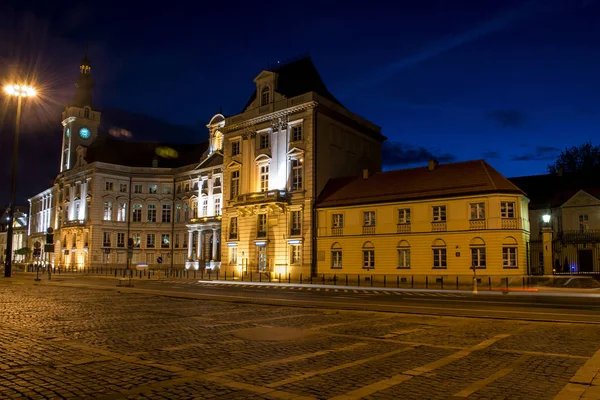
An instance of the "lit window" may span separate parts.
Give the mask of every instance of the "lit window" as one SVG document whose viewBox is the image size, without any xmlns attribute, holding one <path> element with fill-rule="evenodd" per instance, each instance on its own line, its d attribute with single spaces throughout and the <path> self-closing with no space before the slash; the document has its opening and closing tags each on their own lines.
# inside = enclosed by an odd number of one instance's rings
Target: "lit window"
<svg viewBox="0 0 600 400">
<path fill-rule="evenodd" d="M 504 201 L 502 202 L 501 203 L 501 217 L 504 218 L 515 218 L 515 202 L 510 202 Z"/>
<path fill-rule="evenodd" d="M 112 202 L 104 202 L 104 220 L 106 221 L 110 221 L 112 217 Z"/>
<path fill-rule="evenodd" d="M 162 234 L 161 237 L 161 248 L 169 248 L 170 246 L 170 235 L 168 234 Z"/>
<path fill-rule="evenodd" d="M 221 215 L 221 199 L 222 198 L 218 197 L 214 199 L 214 215 L 217 216 Z"/>
<path fill-rule="evenodd" d="M 398 224 L 410 224 L 411 220 L 411 218 L 410 209 L 406 208 L 408 209 L 399 209 L 398 212 Z"/>
<path fill-rule="evenodd" d="M 158 185 L 154 184 L 155 185 L 149 185 L 148 188 L 149 188 L 148 193 L 152 194 L 156 194 L 158 191 Z"/>
<path fill-rule="evenodd" d="M 299 245 L 292 245 L 291 248 L 291 264 L 300 264 L 301 260 L 301 246 Z"/>
<path fill-rule="evenodd" d="M 269 187 L 269 166 L 267 165 L 264 165 L 260 166 L 260 192 L 264 192 L 268 191 Z"/>
<path fill-rule="evenodd" d="M 470 204 L 470 219 L 472 220 L 476 220 L 485 219 L 485 204 L 483 203 L 474 203 Z"/>
<path fill-rule="evenodd" d="M 375 217 L 375 211 L 366 211 L 368 212 L 363 212 L 364 225 L 362 226 L 375 226 L 376 222 Z"/>
<path fill-rule="evenodd" d="M 433 209 L 433 221 L 436 222 L 445 222 L 446 220 L 446 206 L 434 206 Z"/>
<path fill-rule="evenodd" d="M 122 222 L 126 221 L 126 210 L 127 204 L 125 203 L 120 203 L 118 204 L 117 219 L 118 221 Z"/>
<path fill-rule="evenodd" d="M 344 226 L 344 215 L 342 214 L 333 214 L 332 217 L 332 227 L 335 228 L 343 228 Z"/>
</svg>

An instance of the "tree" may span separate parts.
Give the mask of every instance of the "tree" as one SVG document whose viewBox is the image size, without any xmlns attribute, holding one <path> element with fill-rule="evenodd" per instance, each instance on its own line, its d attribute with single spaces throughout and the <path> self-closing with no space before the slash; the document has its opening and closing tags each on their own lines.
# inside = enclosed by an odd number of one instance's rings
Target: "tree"
<svg viewBox="0 0 600 400">
<path fill-rule="evenodd" d="M 596 174 L 600 172 L 600 146 L 594 145 L 590 142 L 588 142 L 581 145 L 568 148 L 565 148 L 558 156 L 555 162 L 547 166 L 548 172 L 552 174 L 567 173 Z"/>
<path fill-rule="evenodd" d="M 28 247 L 24 247 L 22 248 L 14 251 L 15 256 L 16 255 L 20 255 L 28 257 L 32 252 L 32 249 Z"/>
</svg>

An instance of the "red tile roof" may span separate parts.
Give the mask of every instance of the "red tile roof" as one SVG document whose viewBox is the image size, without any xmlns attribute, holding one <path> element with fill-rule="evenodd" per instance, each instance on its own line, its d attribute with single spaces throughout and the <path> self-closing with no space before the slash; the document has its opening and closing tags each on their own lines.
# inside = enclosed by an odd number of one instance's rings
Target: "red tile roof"
<svg viewBox="0 0 600 400">
<path fill-rule="evenodd" d="M 428 167 L 424 167 L 376 173 L 365 179 L 361 176 L 332 179 L 327 184 L 320 196 L 317 203 L 317 207 L 327 207 L 414 200 L 432 198 L 443 198 L 467 195 L 491 193 L 506 193 L 523 194 L 525 193 L 483 160 L 470 161 L 437 165 L 433 171 L 429 171 Z"/>
</svg>

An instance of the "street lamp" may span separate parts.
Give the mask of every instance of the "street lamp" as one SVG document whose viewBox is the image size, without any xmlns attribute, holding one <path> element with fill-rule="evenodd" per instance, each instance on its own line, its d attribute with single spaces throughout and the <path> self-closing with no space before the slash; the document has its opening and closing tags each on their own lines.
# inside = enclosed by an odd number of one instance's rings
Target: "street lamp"
<svg viewBox="0 0 600 400">
<path fill-rule="evenodd" d="M 542 219 L 545 224 L 548 224 L 549 223 L 551 219 L 551 215 L 547 214 L 543 214 L 545 215 L 542 215 Z"/>
<path fill-rule="evenodd" d="M 23 97 L 32 97 L 36 96 L 36 91 L 33 87 L 26 85 L 13 85 L 4 85 L 4 90 L 7 95 L 17 97 L 17 110 L 15 126 L 15 134 L 12 160 L 11 185 L 9 208 L 6 250 L 5 277 L 11 277 L 12 267 L 12 259 L 13 231 L 16 185 L 17 177 L 18 155 L 18 143 L 21 117 L 22 101 Z"/>
</svg>

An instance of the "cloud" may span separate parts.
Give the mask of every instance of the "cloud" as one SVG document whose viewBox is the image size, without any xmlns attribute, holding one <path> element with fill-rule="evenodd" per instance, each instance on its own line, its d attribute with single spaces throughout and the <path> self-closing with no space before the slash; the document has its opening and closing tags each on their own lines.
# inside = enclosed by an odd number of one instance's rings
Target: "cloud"
<svg viewBox="0 0 600 400">
<path fill-rule="evenodd" d="M 413 146 L 405 143 L 390 141 L 386 141 L 383 146 L 382 153 L 382 160 L 384 165 L 389 166 L 405 166 L 420 163 L 424 163 L 431 159 L 435 159 L 440 162 L 452 162 L 457 158 L 453 155 L 448 153 L 439 153 L 427 149 L 421 146 Z"/>
<path fill-rule="evenodd" d="M 536 146 L 533 152 L 526 153 L 521 155 L 513 156 L 512 159 L 514 161 L 541 161 L 554 160 L 558 155 L 561 151 L 561 149 L 555 147 L 545 146 Z"/>
<path fill-rule="evenodd" d="M 482 156 L 485 159 L 499 159 L 500 157 L 500 153 L 496 151 L 487 151 L 483 153 Z"/>
<path fill-rule="evenodd" d="M 523 126 L 526 118 L 524 113 L 520 111 L 516 110 L 494 110 L 487 113 L 487 118 L 492 120 L 497 123 L 500 127 L 505 128 L 513 128 L 517 129 Z"/>
</svg>

